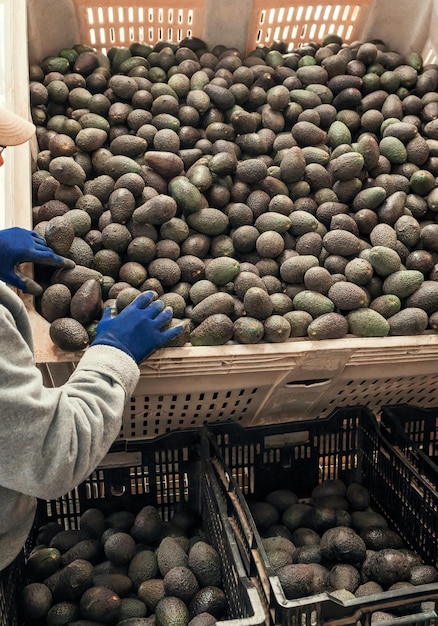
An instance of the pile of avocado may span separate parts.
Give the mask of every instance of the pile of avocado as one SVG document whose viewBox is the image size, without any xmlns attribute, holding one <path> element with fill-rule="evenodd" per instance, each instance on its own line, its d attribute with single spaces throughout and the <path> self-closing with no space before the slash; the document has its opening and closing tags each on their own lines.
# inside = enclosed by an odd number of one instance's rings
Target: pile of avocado
<svg viewBox="0 0 438 626">
<path fill-rule="evenodd" d="M 368 489 L 358 482 L 345 482 L 339 478 L 324 480 L 313 489 L 309 499 L 299 499 L 292 490 L 285 488 L 273 490 L 262 498 L 253 495 L 248 501 L 249 509 L 260 534 L 266 560 L 265 566 L 271 577 L 277 576 L 284 595 L 284 600 L 277 594 L 277 601 L 287 608 L 289 601 L 325 592 L 342 601 L 386 592 L 389 599 L 393 590 L 409 590 L 414 586 L 438 582 L 438 571 L 433 565 L 425 564 L 419 556 L 373 507 Z M 373 622 L 422 611 L 421 603 L 406 602 L 388 611 L 380 610 L 373 615 Z"/>
<path fill-rule="evenodd" d="M 44 291 L 35 306 L 49 323 L 52 342 L 64 350 L 81 350 L 89 344 L 105 306 L 120 311 L 142 291 L 150 288 L 174 311 L 174 323 L 182 323 L 185 331 L 171 345 L 218 346 L 231 342 L 248 344 L 284 342 L 291 338 L 326 339 L 415 335 L 438 328 L 438 186 L 438 65 L 426 65 L 419 53 L 399 54 L 378 40 L 345 44 L 336 34 L 289 51 L 284 41 L 243 53 L 221 45 L 210 48 L 199 38 L 187 38 L 176 44 L 160 40 L 153 46 L 140 43 L 110 48 L 105 54 L 78 43 L 30 67 L 30 101 L 39 147 L 32 183 L 34 227 L 56 251 L 76 261 L 76 269 L 53 271 L 37 269 Z"/>
<path fill-rule="evenodd" d="M 198 515 L 187 509 L 175 512 L 170 522 L 163 522 L 156 506 L 146 505 L 136 513 L 126 510 L 115 510 L 107 514 L 96 508 L 86 509 L 80 517 L 78 529 L 65 529 L 56 522 L 49 522 L 39 528 L 35 546 L 27 561 L 25 573 L 29 581 L 21 592 L 19 605 L 24 624 L 88 626 L 94 625 L 141 626 L 208 626 L 228 616 L 228 601 L 224 590 L 219 553 L 211 544 L 199 524 Z"/>
</svg>

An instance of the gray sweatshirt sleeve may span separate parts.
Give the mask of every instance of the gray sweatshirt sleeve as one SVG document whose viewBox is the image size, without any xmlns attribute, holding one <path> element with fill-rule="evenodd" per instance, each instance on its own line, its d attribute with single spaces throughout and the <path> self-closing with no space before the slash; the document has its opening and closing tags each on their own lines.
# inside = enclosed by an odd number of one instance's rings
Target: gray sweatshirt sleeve
<svg viewBox="0 0 438 626">
<path fill-rule="evenodd" d="M 43 386 L 41 373 L 35 365 L 32 350 L 17 328 L 17 321 L 6 307 L 0 306 L 0 392 L 1 396 L 0 419 L 0 486 L 43 499 L 52 499 L 64 494 L 82 482 L 98 465 L 119 433 L 124 405 L 132 394 L 139 378 L 139 369 L 135 362 L 121 350 L 107 346 L 93 346 L 86 351 L 73 374 L 63 386 L 56 388 L 48 388 Z M 20 315 L 27 315 L 23 309 Z"/>
</svg>

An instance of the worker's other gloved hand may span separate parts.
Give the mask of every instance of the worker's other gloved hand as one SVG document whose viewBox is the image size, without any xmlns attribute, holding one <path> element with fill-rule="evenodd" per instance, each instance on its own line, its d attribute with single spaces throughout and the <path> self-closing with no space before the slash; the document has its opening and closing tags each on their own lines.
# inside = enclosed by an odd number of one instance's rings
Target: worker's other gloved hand
<svg viewBox="0 0 438 626">
<path fill-rule="evenodd" d="M 153 299 L 157 294 L 152 291 L 145 291 L 138 296 L 116 316 L 112 317 L 112 312 L 110 306 L 106 309 L 96 329 L 96 336 L 91 345 L 108 345 L 119 349 L 126 353 L 139 364 L 153 352 L 181 333 L 184 327 L 180 326 L 164 328 L 170 321 L 172 317 L 172 311 L 170 307 L 165 307 L 162 301 Z"/>
<path fill-rule="evenodd" d="M 76 265 L 71 259 L 67 259 L 56 254 L 36 232 L 17 227 L 13 227 L 0 231 L 0 280 L 33 295 L 40 295 L 43 291 L 40 285 L 31 278 L 18 270 L 17 266 L 22 263 L 26 262 L 30 262 L 66 268 L 72 268 Z"/>
</svg>

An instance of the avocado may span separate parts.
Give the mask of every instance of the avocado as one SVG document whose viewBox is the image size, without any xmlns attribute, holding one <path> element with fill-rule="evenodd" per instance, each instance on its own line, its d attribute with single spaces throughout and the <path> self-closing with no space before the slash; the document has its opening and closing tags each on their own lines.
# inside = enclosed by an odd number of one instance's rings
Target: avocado
<svg viewBox="0 0 438 626">
<path fill-rule="evenodd" d="M 283 511 L 281 519 L 283 523 L 289 530 L 294 531 L 298 528 L 302 527 L 305 516 L 312 509 L 312 505 L 306 503 L 298 502 L 297 504 L 292 504 Z"/>
<path fill-rule="evenodd" d="M 165 536 L 161 541 L 156 551 L 157 561 L 159 571 L 164 578 L 168 571 L 174 567 L 181 566 L 187 566 L 188 558 L 187 552 L 181 546 L 175 537 Z"/>
<path fill-rule="evenodd" d="M 363 189 L 357 193 L 352 203 L 352 207 L 355 212 L 357 212 L 363 209 L 367 209 L 376 210 L 382 203 L 385 199 L 387 195 L 384 187 L 374 186 Z"/>
<path fill-rule="evenodd" d="M 132 591 L 133 584 L 131 580 L 127 575 L 119 573 L 93 573 L 93 585 L 99 587 L 106 587 L 112 590 L 121 598 L 129 596 Z"/>
<path fill-rule="evenodd" d="M 435 566 L 424 564 L 411 565 L 410 571 L 409 582 L 415 585 L 431 584 L 437 582 L 438 578 L 438 572 Z"/>
<path fill-rule="evenodd" d="M 334 312 L 327 312 L 329 313 L 322 314 L 315 318 L 307 327 L 307 333 L 309 338 L 317 340 L 342 338 L 348 333 L 349 329 L 348 323 L 344 315 Z"/>
<path fill-rule="evenodd" d="M 345 281 L 341 281 L 333 284 L 330 288 L 327 295 L 337 309 L 345 311 L 351 311 L 362 307 L 366 307 L 368 302 L 368 296 L 362 287 L 353 283 Z"/>
<path fill-rule="evenodd" d="M 234 321 L 233 339 L 239 343 L 250 344 L 255 343 L 259 343 L 262 339 L 265 331 L 264 330 L 263 323 L 258 319 L 247 315 L 243 317 L 240 317 Z"/>
<path fill-rule="evenodd" d="M 285 259 L 281 264 L 279 268 L 280 276 L 285 282 L 293 284 L 303 282 L 305 274 L 309 268 L 319 266 L 319 259 L 313 255 L 297 255 L 295 256 L 291 256 Z"/>
<path fill-rule="evenodd" d="M 133 220 L 141 224 L 145 223 L 152 224 L 156 226 L 160 226 L 175 217 L 176 217 L 177 207 L 176 201 L 170 196 L 162 194 L 158 194 L 148 199 L 144 204 L 143 204 L 134 209 L 132 214 Z"/>
<path fill-rule="evenodd" d="M 225 232 L 228 226 L 228 219 L 225 213 L 214 207 L 203 207 L 198 211 L 191 213 L 186 216 L 187 222 L 190 227 L 196 230 L 200 233 L 211 236 L 219 235 Z"/>
<path fill-rule="evenodd" d="M 141 619 L 145 617 L 147 613 L 147 608 L 145 604 L 139 599 L 134 597 L 129 597 L 121 599 L 121 606 L 118 617 L 119 621 L 118 623 L 125 623 L 129 620 Z"/>
<path fill-rule="evenodd" d="M 330 163 L 329 168 L 333 181 L 339 180 L 346 181 L 358 176 L 364 167 L 364 157 L 358 152 L 348 152 L 331 160 Z"/>
<path fill-rule="evenodd" d="M 280 176 L 283 181 L 288 184 L 300 181 L 304 175 L 306 164 L 306 160 L 302 150 L 299 146 L 293 146 L 286 150 L 280 162 Z"/>
<path fill-rule="evenodd" d="M 247 289 L 243 297 L 243 304 L 247 315 L 259 320 L 263 320 L 273 314 L 273 304 L 265 288 L 254 286 Z"/>
<path fill-rule="evenodd" d="M 369 509 L 352 511 L 351 518 L 351 524 L 354 529 L 359 532 L 365 528 L 370 527 L 374 527 L 387 528 L 388 524 L 385 518 L 381 515 L 375 511 L 370 508 Z"/>
<path fill-rule="evenodd" d="M 149 279 L 154 278 L 159 280 L 163 287 L 170 287 L 177 284 L 181 278 L 181 269 L 176 261 L 169 258 L 161 257 L 158 257 L 149 262 L 147 269 Z"/>
<path fill-rule="evenodd" d="M 86 590 L 92 587 L 93 565 L 85 559 L 76 559 L 54 574 L 56 577 L 54 587 L 52 591 L 53 597 L 55 601 L 78 601 Z"/>
<path fill-rule="evenodd" d="M 94 586 L 84 591 L 80 599 L 79 605 L 82 617 L 89 620 L 104 624 L 111 624 L 117 622 L 122 605 L 122 601 L 120 597 L 111 590 L 106 587 L 98 587 Z"/>
<path fill-rule="evenodd" d="M 57 548 L 47 547 L 42 547 L 36 551 L 32 552 L 27 559 L 26 567 L 26 571 L 29 577 L 32 582 L 42 582 L 61 567 L 62 561 L 61 553 Z"/>
<path fill-rule="evenodd" d="M 33 620 L 43 618 L 46 616 L 52 605 L 52 594 L 49 588 L 44 584 L 40 582 L 32 582 L 25 585 L 20 594 L 20 608 L 24 617 L 24 618 Z"/>
<path fill-rule="evenodd" d="M 211 315 L 202 321 L 197 327 L 193 329 L 190 335 L 190 341 L 194 346 L 207 345 L 216 346 L 223 345 L 233 338 L 234 325 L 230 317 L 224 314 L 219 313 Z"/>
<path fill-rule="evenodd" d="M 351 144 L 352 140 L 351 132 L 344 122 L 335 119 L 329 127 L 327 131 L 327 145 L 333 149 L 340 145 L 345 144 Z"/>
<path fill-rule="evenodd" d="M 64 601 L 52 605 L 47 614 L 46 621 L 47 626 L 61 626 L 79 619 L 80 617 L 80 612 L 78 604 L 74 602 Z"/>
<path fill-rule="evenodd" d="M 299 237 L 307 233 L 310 233 L 316 231 L 320 225 L 319 219 L 310 213 L 306 211 L 297 209 L 293 211 L 289 216 L 289 224 L 290 232 L 297 237 Z"/>
<path fill-rule="evenodd" d="M 329 581 L 330 586 L 334 590 L 340 590 L 345 589 L 354 594 L 361 581 L 360 573 L 358 569 L 352 565 L 347 563 L 339 563 L 330 568 Z"/>
<path fill-rule="evenodd" d="M 178 207 L 184 215 L 188 215 L 200 211 L 203 206 L 203 201 L 201 193 L 196 185 L 187 178 L 183 176 L 176 176 L 169 182 L 169 192 Z"/>
<path fill-rule="evenodd" d="M 388 335 L 390 331 L 389 322 L 378 312 L 370 308 L 359 308 L 354 310 L 350 310 L 347 314 L 347 320 L 349 327 L 350 333 L 360 337 L 383 337 Z"/>
<path fill-rule="evenodd" d="M 205 275 L 205 264 L 203 260 L 193 254 L 180 254 L 176 261 L 177 264 L 181 272 L 181 282 L 186 283 L 190 286 L 196 284 L 199 280 L 203 280 Z"/>
<path fill-rule="evenodd" d="M 384 586 L 388 586 L 398 582 L 408 580 L 410 575 L 410 568 L 406 556 L 401 552 L 393 548 L 385 548 L 375 552 L 370 556 L 368 570 L 370 579 L 375 581 Z"/>
<path fill-rule="evenodd" d="M 427 329 L 429 320 L 428 315 L 423 309 L 412 306 L 407 306 L 387 319 L 390 335 L 417 335 L 422 333 Z"/>
<path fill-rule="evenodd" d="M 293 299 L 293 304 L 294 310 L 304 311 L 311 315 L 314 319 L 321 315 L 328 313 L 333 313 L 335 306 L 332 300 L 328 297 L 319 292 L 308 290 L 302 290 L 295 295 Z"/>
<path fill-rule="evenodd" d="M 326 233 L 323 237 L 323 245 L 329 254 L 345 256 L 346 257 L 359 254 L 361 247 L 361 243 L 358 237 L 352 233 L 345 230 L 334 230 Z"/>
<path fill-rule="evenodd" d="M 166 596 L 173 596 L 181 599 L 187 605 L 200 587 L 199 583 L 195 575 L 188 566 L 175 566 L 167 572 L 163 579 L 164 591 Z"/>
<path fill-rule="evenodd" d="M 96 564 L 102 555 L 101 544 L 97 539 L 83 539 L 63 553 L 61 557 L 61 566 L 65 566 L 75 560 L 80 559 L 87 561 L 93 564 Z"/>
<path fill-rule="evenodd" d="M 312 563 L 292 563 L 284 566 L 278 569 L 276 573 L 279 579 L 282 588 L 287 599 L 291 600 L 311 595 L 314 593 L 319 593 L 326 590 L 328 581 L 328 570 L 325 568 L 319 570 L 320 565 Z"/>
<path fill-rule="evenodd" d="M 401 268 L 401 261 L 400 257 L 396 251 L 390 248 L 383 246 L 373 246 L 367 253 L 367 258 L 376 273 L 380 276 L 386 277 L 395 272 L 399 271 Z"/>
<path fill-rule="evenodd" d="M 278 343 L 286 341 L 290 336 L 291 330 L 289 322 L 281 315 L 277 314 L 273 314 L 264 319 L 263 323 L 264 327 L 264 339 L 269 343 Z"/>
<path fill-rule="evenodd" d="M 230 315 L 234 312 L 234 299 L 230 294 L 223 292 L 217 292 L 207 296 L 192 308 L 189 315 L 190 319 L 196 324 L 198 324 L 211 315 L 219 313 Z"/>
<path fill-rule="evenodd" d="M 155 544 L 160 540 L 163 527 L 163 523 L 158 510 L 154 505 L 147 505 L 142 507 L 135 517 L 132 525 L 130 529 L 130 534 L 135 541 L 147 544 Z"/>
<path fill-rule="evenodd" d="M 140 600 L 145 603 L 149 611 L 155 611 L 156 606 L 161 598 L 165 596 L 164 585 L 164 578 L 152 578 L 144 581 L 139 584 L 137 591 L 137 595 Z"/>
<path fill-rule="evenodd" d="M 298 501 L 298 497 L 294 492 L 289 489 L 285 488 L 281 488 L 269 492 L 265 498 L 265 501 L 269 504 L 273 506 L 281 513 L 294 503 L 295 505 Z"/>
<path fill-rule="evenodd" d="M 70 304 L 70 314 L 72 318 L 84 326 L 85 326 L 95 319 L 99 319 L 102 311 L 102 296 L 101 283 L 97 280 L 92 278 L 85 281 L 72 296 Z"/>
<path fill-rule="evenodd" d="M 329 561 L 336 562 L 340 562 L 353 564 L 360 564 L 365 560 L 366 552 L 366 547 L 365 543 L 357 533 L 351 528 L 347 526 L 337 526 L 326 530 L 321 537 L 320 547 L 322 556 Z"/>
<path fill-rule="evenodd" d="M 239 261 L 231 257 L 221 256 L 222 257 L 211 258 L 205 266 L 205 278 L 210 281 L 216 286 L 220 287 L 233 280 L 238 274 L 240 270 L 240 265 Z"/>
<path fill-rule="evenodd" d="M 122 532 L 117 532 L 110 535 L 106 540 L 103 546 L 104 552 L 107 559 L 116 565 L 128 565 L 136 553 L 136 544 L 133 538 L 130 534 Z"/>
<path fill-rule="evenodd" d="M 262 538 L 262 542 L 264 547 L 267 552 L 273 552 L 280 551 L 288 554 L 288 556 L 292 558 L 291 563 L 295 557 L 296 553 L 296 547 L 292 541 L 292 540 L 284 536 L 278 535 L 270 535 Z M 271 524 L 269 527 L 275 526 L 275 524 Z"/>
<path fill-rule="evenodd" d="M 195 575 L 201 587 L 215 586 L 220 588 L 222 579 L 222 569 L 220 557 L 218 553 L 214 547 L 205 541 L 200 540 L 194 543 L 191 547 L 188 553 L 188 559 L 187 563 L 189 568 Z"/>
<path fill-rule="evenodd" d="M 428 315 L 430 315 L 438 310 L 438 289 L 437 291 L 438 284 L 432 280 L 425 280 L 407 299 L 405 305 L 407 307 L 411 307 L 423 309 Z"/>
<path fill-rule="evenodd" d="M 137 553 L 131 560 L 128 567 L 128 575 L 132 582 L 135 590 L 136 590 L 143 581 L 156 577 L 158 573 L 158 569 L 157 556 L 153 550 L 146 549 Z"/>
<path fill-rule="evenodd" d="M 56 180 L 62 184 L 73 185 L 78 185 L 81 189 L 84 184 L 86 179 L 86 174 L 83 168 L 75 161 L 73 157 L 67 156 L 60 156 L 52 159 L 49 164 L 49 172 Z"/>
<path fill-rule="evenodd" d="M 157 626 L 187 626 L 190 618 L 188 606 L 181 599 L 173 596 L 166 596 L 159 600 L 155 608 L 155 620 Z"/>
<path fill-rule="evenodd" d="M 291 132 L 299 147 L 310 146 L 316 146 L 320 144 L 324 144 L 327 136 L 326 132 L 311 122 L 303 121 L 299 121 L 292 127 Z"/>
<path fill-rule="evenodd" d="M 403 547 L 403 540 L 397 532 L 389 528 L 369 527 L 361 530 L 359 534 L 365 542 L 368 550 L 378 551 L 387 548 L 393 548 L 397 549 Z"/>
<path fill-rule="evenodd" d="M 262 180 L 267 176 L 268 170 L 266 163 L 260 159 L 256 158 L 249 158 L 242 161 L 238 161 L 235 168 L 236 178 L 246 183 L 253 184 L 257 183 Z"/>
<path fill-rule="evenodd" d="M 397 296 L 401 299 L 407 298 L 417 290 L 424 281 L 424 277 L 423 273 L 417 270 L 399 270 L 386 277 L 383 284 L 383 290 L 385 294 L 393 294 Z"/>
<path fill-rule="evenodd" d="M 190 620 L 197 614 L 206 612 L 215 616 L 219 621 L 225 617 L 227 606 L 227 600 L 224 591 L 219 587 L 212 585 L 208 585 L 199 590 L 192 599 L 189 605 Z"/>
<path fill-rule="evenodd" d="M 57 318 L 68 317 L 69 311 L 70 311 L 71 295 L 70 289 L 65 285 L 58 283 L 57 284 L 49 285 L 44 291 L 41 297 L 40 306 L 42 315 L 47 321 L 52 322 Z"/>
<path fill-rule="evenodd" d="M 52 322 L 49 329 L 49 335 L 54 344 L 63 350 L 71 352 L 81 351 L 87 347 L 89 340 L 87 332 L 82 324 L 73 318 L 67 317 L 59 317 Z"/>
<path fill-rule="evenodd" d="M 325 267 L 315 266 L 309 268 L 304 275 L 304 284 L 307 289 L 311 291 L 316 291 L 322 293 L 323 295 L 327 295 L 328 291 L 334 282 L 333 278 L 329 271 Z"/>
<path fill-rule="evenodd" d="M 291 535 L 291 540 L 293 544 L 297 547 L 310 546 L 318 545 L 320 542 L 320 535 L 315 530 L 302 526 L 304 527 L 299 527 L 294 530 Z"/>
</svg>

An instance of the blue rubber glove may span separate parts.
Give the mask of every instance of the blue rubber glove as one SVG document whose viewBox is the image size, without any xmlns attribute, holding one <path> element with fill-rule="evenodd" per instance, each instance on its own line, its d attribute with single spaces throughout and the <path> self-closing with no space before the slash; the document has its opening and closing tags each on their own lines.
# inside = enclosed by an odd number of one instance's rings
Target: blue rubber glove
<svg viewBox="0 0 438 626">
<path fill-rule="evenodd" d="M 17 227 L 13 227 L 0 231 L 0 280 L 5 282 L 26 292 L 36 296 L 41 294 L 43 290 L 41 286 L 31 278 L 18 270 L 17 267 L 20 263 L 31 262 L 66 268 L 72 268 L 76 265 L 71 259 L 67 259 L 56 254 L 36 232 Z"/>
<path fill-rule="evenodd" d="M 112 317 L 112 312 L 110 306 L 106 309 L 96 329 L 96 336 L 91 345 L 108 345 L 120 349 L 132 358 L 139 364 L 153 352 L 181 333 L 183 329 L 182 325 L 169 328 L 164 328 L 170 321 L 172 317 L 172 309 L 164 306 L 163 301 L 153 299 L 158 295 L 152 291 L 145 291 L 138 296 L 116 316 Z"/>
</svg>

